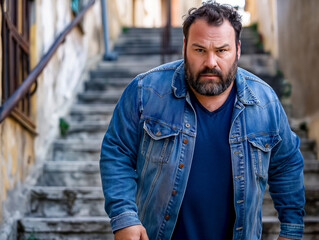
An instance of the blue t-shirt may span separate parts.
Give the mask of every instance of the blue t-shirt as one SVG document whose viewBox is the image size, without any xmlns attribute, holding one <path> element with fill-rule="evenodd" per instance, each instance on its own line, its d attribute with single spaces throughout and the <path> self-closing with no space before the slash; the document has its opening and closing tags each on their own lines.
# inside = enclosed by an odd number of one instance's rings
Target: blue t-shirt
<svg viewBox="0 0 319 240">
<path fill-rule="evenodd" d="M 194 95 L 191 93 L 191 100 L 197 116 L 197 133 L 194 153 L 192 165 L 185 195 L 182 204 L 172 240 L 223 240 L 232 239 L 235 216 L 233 197 L 233 183 L 231 157 L 229 141 L 229 136 L 232 112 L 236 95 L 235 84 L 229 96 L 223 105 L 215 111 L 211 112 L 201 105 Z"/>
</svg>

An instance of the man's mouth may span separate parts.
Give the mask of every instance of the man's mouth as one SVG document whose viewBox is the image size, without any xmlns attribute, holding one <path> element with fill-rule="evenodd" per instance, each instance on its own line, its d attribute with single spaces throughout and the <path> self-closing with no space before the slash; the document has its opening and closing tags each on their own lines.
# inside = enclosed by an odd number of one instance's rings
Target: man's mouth
<svg viewBox="0 0 319 240">
<path fill-rule="evenodd" d="M 212 78 L 213 79 L 220 78 L 218 74 L 208 73 L 203 73 L 199 75 L 201 76 L 199 77 L 208 78 Z"/>
</svg>

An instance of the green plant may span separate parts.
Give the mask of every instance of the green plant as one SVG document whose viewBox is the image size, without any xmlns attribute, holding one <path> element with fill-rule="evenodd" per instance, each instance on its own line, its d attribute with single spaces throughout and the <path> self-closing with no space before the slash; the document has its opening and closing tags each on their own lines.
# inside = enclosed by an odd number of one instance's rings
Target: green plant
<svg viewBox="0 0 319 240">
<path fill-rule="evenodd" d="M 125 26 L 123 26 L 122 29 L 122 33 L 126 33 L 127 32 L 129 28 Z"/>
<path fill-rule="evenodd" d="M 65 119 L 61 118 L 60 117 L 59 121 L 60 135 L 63 137 L 65 137 L 69 128 L 69 124 L 68 123 Z"/>
<path fill-rule="evenodd" d="M 24 240 L 41 240 L 39 239 L 35 237 L 34 238 L 34 233 L 31 233 L 29 237 L 21 239 Z"/>
</svg>

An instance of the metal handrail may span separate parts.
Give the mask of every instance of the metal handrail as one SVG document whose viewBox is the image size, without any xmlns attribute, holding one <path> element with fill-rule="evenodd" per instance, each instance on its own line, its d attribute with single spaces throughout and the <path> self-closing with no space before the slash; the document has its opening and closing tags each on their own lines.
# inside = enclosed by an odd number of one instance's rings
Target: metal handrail
<svg viewBox="0 0 319 240">
<path fill-rule="evenodd" d="M 7 117 L 14 108 L 19 101 L 22 100 L 25 95 L 30 89 L 33 83 L 35 83 L 37 78 L 41 73 L 51 59 L 58 48 L 65 40 L 66 36 L 70 33 L 73 28 L 76 27 L 83 18 L 88 9 L 93 6 L 96 0 L 91 0 L 84 8 L 71 22 L 65 29 L 57 38 L 48 51 L 42 58 L 40 62 L 36 65 L 16 91 L 6 100 L 0 108 L 0 123 Z"/>
</svg>

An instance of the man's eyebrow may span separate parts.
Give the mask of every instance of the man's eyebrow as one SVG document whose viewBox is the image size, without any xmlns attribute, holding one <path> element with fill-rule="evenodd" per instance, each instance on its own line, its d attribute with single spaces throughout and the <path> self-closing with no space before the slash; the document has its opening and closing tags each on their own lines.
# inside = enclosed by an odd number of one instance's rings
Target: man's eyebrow
<svg viewBox="0 0 319 240">
<path fill-rule="evenodd" d="M 195 47 L 205 48 L 205 47 L 197 43 L 193 43 L 192 46 Z"/>
<path fill-rule="evenodd" d="M 225 44 L 219 47 L 216 47 L 216 49 L 221 49 L 231 46 L 229 44 Z"/>
</svg>

